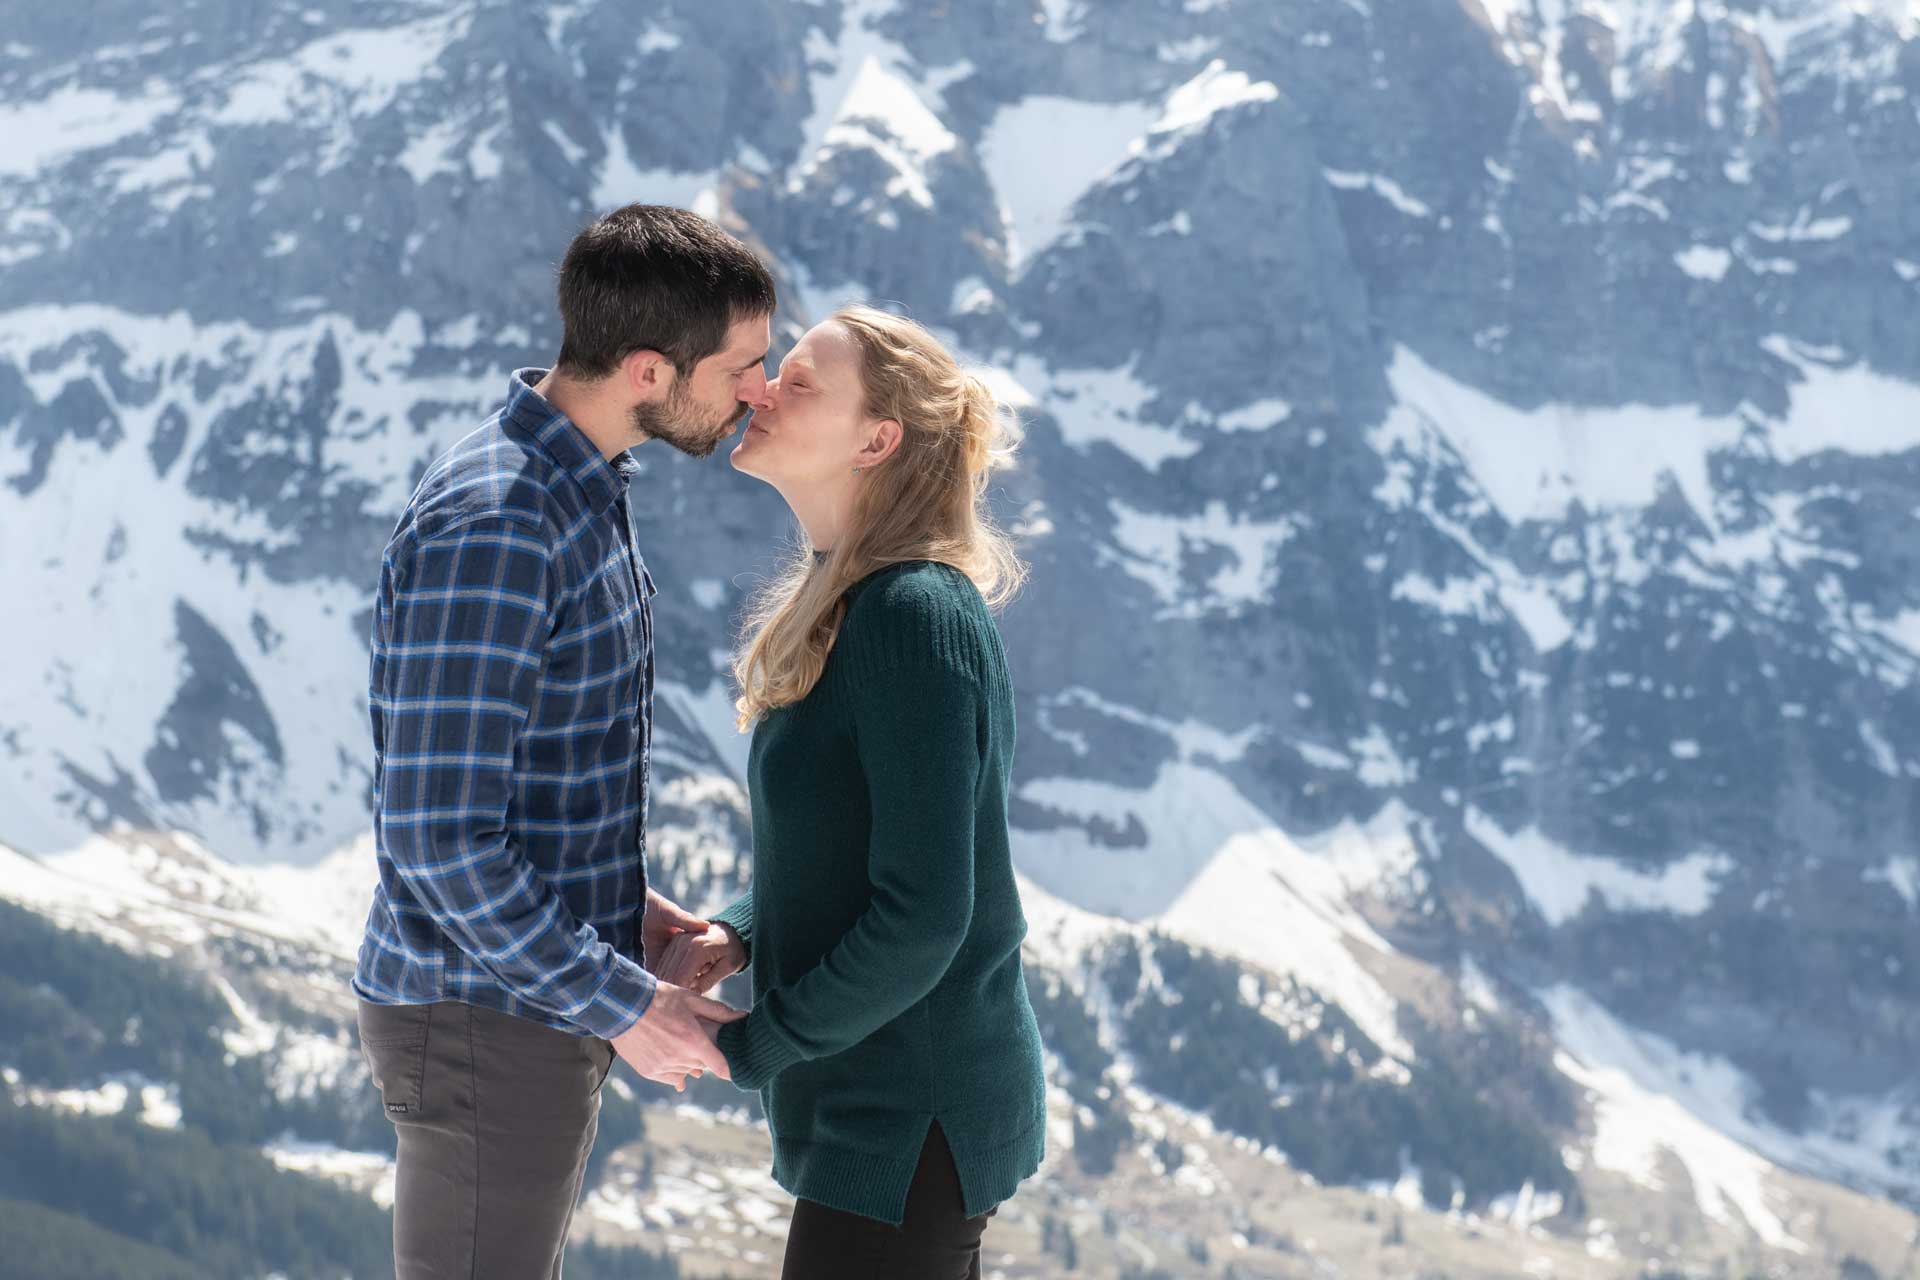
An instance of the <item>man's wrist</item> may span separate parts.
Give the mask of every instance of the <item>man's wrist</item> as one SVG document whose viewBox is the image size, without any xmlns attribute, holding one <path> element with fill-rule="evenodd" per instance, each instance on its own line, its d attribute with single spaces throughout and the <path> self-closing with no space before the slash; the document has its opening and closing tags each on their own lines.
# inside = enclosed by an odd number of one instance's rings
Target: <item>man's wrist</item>
<svg viewBox="0 0 1920 1280">
<path fill-rule="evenodd" d="M 572 1020 L 603 1039 L 614 1039 L 638 1023 L 652 1006 L 659 984 L 657 977 L 627 957 L 615 955 L 613 968 L 606 983 L 584 1011 Z"/>
</svg>

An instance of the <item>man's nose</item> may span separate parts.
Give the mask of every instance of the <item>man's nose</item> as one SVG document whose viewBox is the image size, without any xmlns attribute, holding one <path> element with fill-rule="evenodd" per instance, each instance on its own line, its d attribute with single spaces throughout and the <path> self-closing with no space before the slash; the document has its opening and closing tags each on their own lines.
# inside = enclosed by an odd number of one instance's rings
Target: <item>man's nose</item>
<svg viewBox="0 0 1920 1280">
<path fill-rule="evenodd" d="M 742 400 L 757 410 L 771 407 L 774 385 L 773 380 L 767 379 L 763 370 L 756 369 L 749 376 L 739 393 Z"/>
</svg>

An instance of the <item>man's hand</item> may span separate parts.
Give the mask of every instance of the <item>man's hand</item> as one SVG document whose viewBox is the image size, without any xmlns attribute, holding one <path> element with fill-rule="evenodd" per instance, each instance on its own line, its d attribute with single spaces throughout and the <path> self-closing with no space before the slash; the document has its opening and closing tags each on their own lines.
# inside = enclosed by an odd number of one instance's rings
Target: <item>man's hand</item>
<svg viewBox="0 0 1920 1280">
<path fill-rule="evenodd" d="M 641 928 L 642 964 L 649 972 L 658 973 L 658 965 L 672 937 L 683 930 L 701 934 L 709 928 L 709 922 L 687 912 L 649 886 L 647 891 Z"/>
<path fill-rule="evenodd" d="M 610 1041 L 619 1055 L 642 1076 L 684 1092 L 686 1075 L 710 1071 L 730 1081 L 730 1069 L 712 1037 L 717 1026 L 746 1016 L 748 1012 L 662 981 L 641 1018 Z"/>
<path fill-rule="evenodd" d="M 656 971 L 661 980 L 704 994 L 723 979 L 741 970 L 746 965 L 746 952 L 736 933 L 724 922 L 715 922 L 703 932 L 686 931 L 675 935 L 668 944 Z"/>
</svg>

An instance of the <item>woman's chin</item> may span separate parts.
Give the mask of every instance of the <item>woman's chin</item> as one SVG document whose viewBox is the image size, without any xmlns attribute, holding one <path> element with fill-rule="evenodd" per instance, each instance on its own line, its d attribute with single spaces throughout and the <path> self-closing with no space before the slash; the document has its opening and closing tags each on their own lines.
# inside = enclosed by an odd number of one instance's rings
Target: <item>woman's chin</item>
<svg viewBox="0 0 1920 1280">
<path fill-rule="evenodd" d="M 732 449 L 729 454 L 729 461 L 735 470 L 757 479 L 764 479 L 754 457 L 748 441 L 744 440 Z"/>
</svg>

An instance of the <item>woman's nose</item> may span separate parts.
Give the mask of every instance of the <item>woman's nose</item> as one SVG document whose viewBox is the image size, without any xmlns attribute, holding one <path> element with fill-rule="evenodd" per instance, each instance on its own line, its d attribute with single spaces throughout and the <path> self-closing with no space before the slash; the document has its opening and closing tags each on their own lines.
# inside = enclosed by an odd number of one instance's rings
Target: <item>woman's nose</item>
<svg viewBox="0 0 1920 1280">
<path fill-rule="evenodd" d="M 778 390 L 778 379 L 762 379 L 756 394 L 748 394 L 745 401 L 755 410 L 769 409 L 773 406 Z"/>
</svg>

